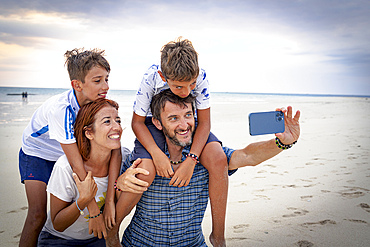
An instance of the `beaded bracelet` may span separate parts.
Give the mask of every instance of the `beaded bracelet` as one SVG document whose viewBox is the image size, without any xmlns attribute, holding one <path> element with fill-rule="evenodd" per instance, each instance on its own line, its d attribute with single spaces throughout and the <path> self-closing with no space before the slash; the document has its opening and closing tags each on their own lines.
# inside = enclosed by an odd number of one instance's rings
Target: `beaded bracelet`
<svg viewBox="0 0 370 247">
<path fill-rule="evenodd" d="M 295 141 L 291 144 L 289 144 L 287 145 L 282 143 L 278 137 L 275 137 L 275 142 L 278 148 L 279 148 L 283 150 L 284 150 L 291 148 L 295 143 L 296 145 L 297 141 Z"/>
<path fill-rule="evenodd" d="M 188 157 L 189 157 L 195 161 L 197 165 L 199 162 L 199 160 L 198 156 L 192 153 L 189 153 L 185 156 Z"/>
<path fill-rule="evenodd" d="M 93 219 L 99 217 L 102 213 L 104 211 L 100 210 L 100 213 L 98 215 L 90 217 L 89 215 L 88 219 Z"/>
<path fill-rule="evenodd" d="M 80 212 L 80 215 L 84 215 L 84 214 L 83 210 L 80 209 L 78 205 L 77 201 L 76 199 L 75 203 L 77 207 Z"/>
<path fill-rule="evenodd" d="M 114 184 L 114 189 L 115 189 L 120 192 L 122 192 L 122 190 L 117 187 L 117 179 Z"/>
</svg>

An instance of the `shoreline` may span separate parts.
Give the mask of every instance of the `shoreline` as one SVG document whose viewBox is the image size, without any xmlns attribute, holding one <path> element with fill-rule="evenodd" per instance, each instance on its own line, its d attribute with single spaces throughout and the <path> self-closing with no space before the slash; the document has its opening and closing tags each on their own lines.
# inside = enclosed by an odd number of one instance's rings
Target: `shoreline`
<svg viewBox="0 0 370 247">
<path fill-rule="evenodd" d="M 235 92 L 227 91 L 221 92 L 212 92 L 213 96 L 215 94 L 227 94 L 242 95 L 249 96 L 247 95 L 266 96 L 287 96 L 310 97 L 340 97 L 361 98 L 370 98 L 370 95 L 363 95 L 357 94 L 359 95 L 343 94 L 335 94 L 313 93 L 272 93 L 250 92 Z M 18 87 L 6 86 L 2 86 L 0 89 L 9 90 L 13 92 L 6 94 L 9 96 L 17 96 L 22 95 L 21 91 L 38 90 L 46 89 L 47 90 L 59 90 L 63 91 L 71 88 L 51 88 L 53 87 L 48 88 L 26 87 Z M 109 90 L 115 92 L 126 92 L 135 94 L 136 90 L 114 89 Z M 29 94 L 28 92 L 28 95 L 38 95 L 36 94 Z M 13 89 L 16 90 L 18 91 L 13 91 Z"/>
</svg>

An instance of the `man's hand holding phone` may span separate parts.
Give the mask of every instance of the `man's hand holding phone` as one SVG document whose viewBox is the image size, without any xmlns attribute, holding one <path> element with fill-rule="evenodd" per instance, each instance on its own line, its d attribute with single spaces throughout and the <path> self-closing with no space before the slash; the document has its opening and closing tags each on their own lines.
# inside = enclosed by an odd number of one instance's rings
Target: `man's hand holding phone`
<svg viewBox="0 0 370 247">
<path fill-rule="evenodd" d="M 301 111 L 297 110 L 293 118 L 293 110 L 291 106 L 288 106 L 287 109 L 283 108 L 279 108 L 275 110 L 280 111 L 282 111 L 284 114 L 285 131 L 282 133 L 276 133 L 275 136 L 279 138 L 282 143 L 288 145 L 293 143 L 297 141 L 300 135 L 300 127 L 299 122 L 300 116 L 300 112 Z"/>
</svg>

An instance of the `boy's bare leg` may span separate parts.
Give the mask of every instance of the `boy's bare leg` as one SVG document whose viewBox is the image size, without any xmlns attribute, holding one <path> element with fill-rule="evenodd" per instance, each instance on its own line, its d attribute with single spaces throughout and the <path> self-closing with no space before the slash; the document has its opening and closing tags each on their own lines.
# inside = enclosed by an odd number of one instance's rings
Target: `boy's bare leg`
<svg viewBox="0 0 370 247">
<path fill-rule="evenodd" d="M 28 203 L 28 210 L 27 215 L 21 235 L 19 245 L 20 247 L 27 246 L 37 246 L 38 237 L 45 223 L 47 215 L 47 199 L 46 184 L 43 182 L 35 180 L 25 180 L 25 187 Z"/>
<path fill-rule="evenodd" d="M 116 205 L 116 224 L 112 229 L 108 231 L 108 236 L 106 240 L 106 246 L 113 246 L 111 247 L 121 246 L 119 238 L 119 231 L 120 225 L 123 220 L 131 211 L 135 206 L 140 199 L 142 195 L 143 194 L 136 194 L 128 192 L 121 192 L 121 194 Z"/>
<path fill-rule="evenodd" d="M 225 154 L 219 142 L 211 142 L 206 145 L 201 155 L 200 160 L 201 164 L 208 170 L 209 174 L 209 195 L 211 207 L 212 221 L 212 232 L 210 236 L 210 241 L 213 246 L 218 247 L 226 246 L 225 235 L 225 222 L 227 202 L 228 190 L 228 170 L 227 159 Z"/>
<path fill-rule="evenodd" d="M 106 246 L 113 247 L 121 246 L 119 238 L 119 231 L 120 225 L 123 220 L 131 211 L 139 201 L 141 198 L 142 194 L 138 194 L 129 192 L 118 192 L 119 196 L 118 195 L 118 200 L 116 206 L 116 225 L 112 229 L 108 231 L 108 236 L 106 240 Z M 148 182 L 149 186 L 152 183 L 155 177 L 156 173 L 152 160 L 148 159 L 142 159 L 142 162 L 137 166 L 144 169 L 149 170 L 149 175 L 138 174 L 136 175 L 138 179 Z"/>
</svg>

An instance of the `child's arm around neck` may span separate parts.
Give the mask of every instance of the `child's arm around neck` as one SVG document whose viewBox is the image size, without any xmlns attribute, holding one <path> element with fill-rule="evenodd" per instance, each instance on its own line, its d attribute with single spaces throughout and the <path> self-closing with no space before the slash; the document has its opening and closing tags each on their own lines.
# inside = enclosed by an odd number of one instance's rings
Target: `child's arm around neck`
<svg viewBox="0 0 370 247">
<path fill-rule="evenodd" d="M 73 144 L 61 144 L 61 146 L 63 150 L 67 157 L 68 161 L 72 168 L 74 173 L 76 173 L 81 181 L 83 181 L 85 178 L 87 174 L 83 164 L 83 160 L 81 155 L 79 151 L 76 143 L 71 143 Z"/>
<path fill-rule="evenodd" d="M 160 176 L 169 178 L 174 174 L 169 160 L 168 158 L 157 145 L 154 140 L 148 128 L 145 124 L 145 117 L 137 115 L 134 111 L 132 119 L 132 129 L 134 133 L 139 141 L 145 148 L 148 151 L 152 158 L 153 163 L 156 169 L 157 174 Z"/>
<path fill-rule="evenodd" d="M 199 158 L 201 155 L 201 153 L 206 144 L 207 140 L 209 136 L 211 127 L 210 112 L 210 108 L 206 108 L 208 109 L 199 110 L 198 108 L 197 113 L 197 119 L 198 123 L 194 136 L 193 141 L 190 152 L 196 154 Z"/>
</svg>

